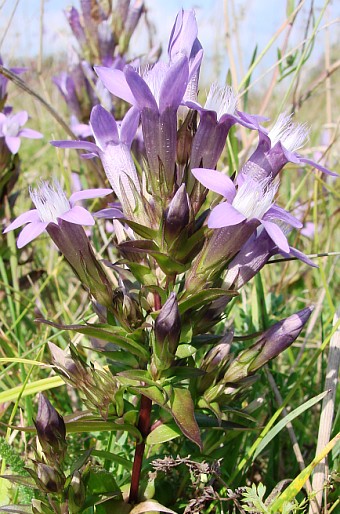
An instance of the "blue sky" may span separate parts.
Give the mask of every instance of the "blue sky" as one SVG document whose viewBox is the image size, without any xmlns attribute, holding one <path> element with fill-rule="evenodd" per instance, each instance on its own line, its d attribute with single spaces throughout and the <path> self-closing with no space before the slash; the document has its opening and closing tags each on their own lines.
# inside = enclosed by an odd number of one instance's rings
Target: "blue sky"
<svg viewBox="0 0 340 514">
<path fill-rule="evenodd" d="M 225 30 L 223 12 L 223 0 L 173 0 L 165 2 L 164 0 L 145 0 L 149 10 L 149 17 L 155 23 L 157 30 L 157 37 L 166 48 L 167 39 L 177 12 L 181 6 L 188 9 L 195 7 L 199 26 L 199 37 L 205 50 L 205 58 L 206 74 L 213 75 L 213 79 L 225 74 L 228 66 L 223 37 Z M 286 0 L 234 0 L 235 8 L 238 19 L 240 38 L 239 44 L 244 61 L 243 65 L 247 67 L 256 43 L 261 51 L 284 20 L 286 4 Z M 19 0 L 18 6 L 0 52 L 9 62 L 13 56 L 20 60 L 37 55 L 39 47 L 40 19 L 40 6 L 41 0 Z M 44 29 L 44 51 L 45 55 L 61 52 L 69 53 L 70 45 L 70 32 L 63 11 L 68 5 L 78 5 L 78 0 L 45 0 Z M 15 0 L 2 0 L 0 4 L 2 8 L 0 12 L 0 41 L 16 2 Z M 276 61 L 276 44 L 260 66 L 259 70 L 263 71 Z M 296 42 L 301 40 L 306 14 L 303 14 L 295 29 L 296 33 L 292 40 Z M 332 2 L 328 19 L 332 19 L 340 14 L 340 3 Z M 140 48 L 145 44 L 145 38 L 141 29 L 135 40 L 135 47 Z M 322 51 L 325 35 L 321 33 L 319 39 L 320 43 L 315 50 L 316 58 Z M 221 61 L 220 67 L 214 58 L 217 49 L 219 53 Z M 339 25 L 333 25 L 331 29 L 334 38 Z M 323 5 L 323 0 L 316 0 L 315 5 Z M 234 39 L 233 44 L 236 55 L 236 44 Z"/>
</svg>

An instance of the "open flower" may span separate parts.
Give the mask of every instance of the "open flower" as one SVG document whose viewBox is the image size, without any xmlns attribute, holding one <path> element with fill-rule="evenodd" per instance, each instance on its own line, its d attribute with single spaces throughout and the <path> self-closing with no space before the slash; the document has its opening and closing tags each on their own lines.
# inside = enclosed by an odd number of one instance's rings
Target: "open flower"
<svg viewBox="0 0 340 514">
<path fill-rule="evenodd" d="M 135 193 L 139 194 L 141 190 L 138 175 L 131 154 L 130 149 L 132 141 L 136 132 L 139 120 L 139 111 L 131 107 L 121 123 L 117 123 L 114 117 L 99 104 L 92 109 L 90 120 L 90 125 L 93 136 L 97 144 L 87 141 L 52 141 L 51 144 L 57 147 L 67 148 L 82 149 L 87 150 L 85 157 L 93 157 L 98 156 L 101 160 L 106 174 L 115 193 L 121 204 L 126 215 L 131 217 L 136 205 Z"/>
<path fill-rule="evenodd" d="M 38 139 L 44 137 L 41 133 L 32 129 L 26 128 L 22 128 L 28 120 L 28 115 L 26 111 L 21 111 L 13 115 L 9 114 L 7 115 L 3 113 L 0 113 L 0 138 L 3 137 L 8 148 L 12 154 L 16 154 L 20 147 L 21 142 L 20 138 L 22 137 L 34 139 Z"/>
<path fill-rule="evenodd" d="M 273 126 L 269 131 L 259 126 L 259 142 L 255 151 L 241 169 L 241 174 L 246 174 L 261 179 L 265 177 L 269 177 L 274 178 L 288 162 L 301 165 L 307 164 L 331 176 L 339 176 L 313 160 L 300 156 L 297 151 L 304 145 L 308 138 L 309 130 L 306 124 L 292 123 L 292 116 L 282 112 Z"/>
<path fill-rule="evenodd" d="M 60 219 L 78 225 L 94 225 L 95 221 L 91 214 L 83 207 L 76 205 L 76 201 L 106 196 L 111 193 L 112 189 L 89 189 L 73 193 L 68 200 L 59 183 L 55 180 L 52 186 L 47 182 L 43 182 L 39 188 L 30 190 L 30 196 L 36 208 L 28 211 L 20 215 L 5 229 L 5 233 L 27 224 L 21 232 L 17 240 L 17 245 L 20 249 L 44 232 L 50 223 L 58 224 Z"/>
<path fill-rule="evenodd" d="M 209 228 L 216 228 L 227 227 L 240 224 L 245 221 L 258 220 L 279 249 L 287 253 L 290 251 L 286 236 L 278 225 L 272 221 L 273 218 L 281 220 L 297 228 L 301 228 L 302 224 L 288 212 L 274 204 L 274 198 L 276 194 L 278 186 L 278 182 L 273 182 L 270 177 L 260 180 L 256 180 L 250 176 L 246 175 L 243 178 L 237 189 L 229 177 L 218 171 L 201 168 L 197 168 L 192 170 L 193 175 L 206 187 L 215 192 L 223 196 L 227 201 L 220 204 L 213 208 L 208 221 Z"/>
</svg>

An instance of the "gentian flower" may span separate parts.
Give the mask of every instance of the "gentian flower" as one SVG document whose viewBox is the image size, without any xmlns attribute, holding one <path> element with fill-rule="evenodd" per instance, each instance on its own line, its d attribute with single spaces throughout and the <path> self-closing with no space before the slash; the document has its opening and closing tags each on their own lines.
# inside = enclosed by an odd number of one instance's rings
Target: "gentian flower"
<svg viewBox="0 0 340 514">
<path fill-rule="evenodd" d="M 136 196 L 140 194 L 141 189 L 136 169 L 131 154 L 130 149 L 132 141 L 136 132 L 139 120 L 139 111 L 132 107 L 125 116 L 121 123 L 117 123 L 114 117 L 99 104 L 92 109 L 90 120 L 90 125 L 96 144 L 88 141 L 53 141 L 50 143 L 56 147 L 82 149 L 89 151 L 84 156 L 89 158 L 97 156 L 101 159 L 105 172 L 115 193 L 121 204 L 126 215 L 131 217 L 137 205 Z"/>
<path fill-rule="evenodd" d="M 297 228 L 302 228 L 302 223 L 286 211 L 278 206 L 274 205 L 274 199 L 279 184 L 267 178 L 260 180 L 256 180 L 250 176 L 245 175 L 242 182 L 237 189 L 229 177 L 218 171 L 201 168 L 197 168 L 192 170 L 193 175 L 205 186 L 223 196 L 227 201 L 220 204 L 214 207 L 209 217 L 208 224 L 208 228 L 219 228 L 237 225 L 244 221 L 256 219 L 262 225 L 279 249 L 287 253 L 290 251 L 286 236 L 278 225 L 272 221 L 272 218 L 277 218 Z"/>
<path fill-rule="evenodd" d="M 3 113 L 0 113 L 0 138 L 3 137 L 6 145 L 12 154 L 16 154 L 20 147 L 21 142 L 20 138 L 23 137 L 33 139 L 38 139 L 44 137 L 41 133 L 32 129 L 26 128 L 22 128 L 28 120 L 28 115 L 26 111 L 21 111 L 13 115 L 9 114 L 7 115 Z"/>
<path fill-rule="evenodd" d="M 186 89 L 189 77 L 189 68 L 187 56 L 181 56 L 176 62 L 169 64 L 158 62 L 152 68 L 147 70 L 141 75 L 130 66 L 125 66 L 123 71 L 100 67 L 94 68 L 107 89 L 113 94 L 133 105 L 140 111 L 145 145 L 150 170 L 148 178 L 153 188 L 154 193 L 162 196 L 171 194 L 175 180 L 176 149 L 177 139 L 177 109 L 181 102 Z"/>
<path fill-rule="evenodd" d="M 280 250 L 263 227 L 258 227 L 248 240 L 229 264 L 223 281 L 222 288 L 229 289 L 239 289 L 259 272 L 267 263 L 271 257 L 279 253 L 284 256 L 295 257 L 310 266 L 315 267 L 318 266 L 302 252 L 290 246 L 288 254 Z M 284 233 L 289 231 L 288 224 L 285 228 L 278 220 L 278 224 Z"/>
<path fill-rule="evenodd" d="M 58 224 L 63 220 L 73 224 L 82 225 L 94 225 L 95 221 L 91 214 L 83 207 L 76 205 L 76 201 L 106 196 L 111 193 L 112 189 L 90 189 L 77 192 L 72 194 L 68 200 L 64 192 L 59 183 L 55 181 L 52 187 L 48 182 L 43 182 L 39 188 L 34 190 L 30 189 L 30 196 L 36 208 L 28 211 L 20 215 L 5 229 L 4 233 L 8 232 L 27 224 L 23 229 L 18 237 L 17 244 L 18 248 L 22 248 L 45 231 L 49 224 Z"/>
<path fill-rule="evenodd" d="M 199 112 L 200 116 L 200 121 L 195 135 L 193 141 L 190 162 L 192 168 L 201 166 L 207 168 L 215 168 L 225 145 L 225 142 L 231 127 L 237 123 L 250 129 L 256 129 L 258 126 L 259 117 L 249 115 L 245 116 L 237 110 L 237 97 L 230 86 L 219 87 L 215 82 L 210 88 L 205 105 L 201 106 L 197 101 L 185 101 L 184 105 Z"/>
<path fill-rule="evenodd" d="M 298 154 L 297 150 L 301 148 L 307 140 L 309 131 L 306 124 L 298 124 L 291 121 L 292 116 L 284 113 L 281 113 L 273 127 L 269 131 L 259 126 L 259 143 L 255 151 L 241 169 L 241 174 L 251 175 L 259 179 L 266 177 L 270 177 L 274 179 L 284 166 L 289 162 L 300 165 L 308 164 L 326 174 L 333 176 L 338 176 L 338 175 L 319 164 Z"/>
</svg>

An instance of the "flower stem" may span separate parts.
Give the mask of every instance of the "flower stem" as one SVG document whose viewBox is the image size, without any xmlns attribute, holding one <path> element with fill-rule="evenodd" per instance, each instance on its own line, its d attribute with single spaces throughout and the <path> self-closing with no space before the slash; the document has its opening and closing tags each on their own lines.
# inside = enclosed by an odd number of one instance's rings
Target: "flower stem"
<svg viewBox="0 0 340 514">
<path fill-rule="evenodd" d="M 141 470 L 145 447 L 145 440 L 150 430 L 150 418 L 151 414 L 152 402 L 150 399 L 143 395 L 141 397 L 139 415 L 138 428 L 142 436 L 142 441 L 136 445 L 135 453 L 132 472 L 131 481 L 131 485 L 129 499 L 129 503 L 136 503 L 138 500 L 138 493 Z"/>
</svg>

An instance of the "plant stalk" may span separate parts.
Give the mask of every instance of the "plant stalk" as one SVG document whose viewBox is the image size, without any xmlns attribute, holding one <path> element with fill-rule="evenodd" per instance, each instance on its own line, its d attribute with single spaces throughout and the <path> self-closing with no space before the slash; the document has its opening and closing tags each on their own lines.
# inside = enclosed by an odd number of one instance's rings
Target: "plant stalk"
<svg viewBox="0 0 340 514">
<path fill-rule="evenodd" d="M 138 428 L 143 438 L 141 442 L 136 445 L 135 453 L 132 471 L 131 480 L 131 485 L 129 499 L 129 503 L 135 504 L 138 500 L 138 494 L 141 470 L 145 447 L 145 440 L 150 430 L 150 419 L 151 415 L 152 401 L 148 398 L 142 394 L 140 405 L 138 425 Z"/>
</svg>

